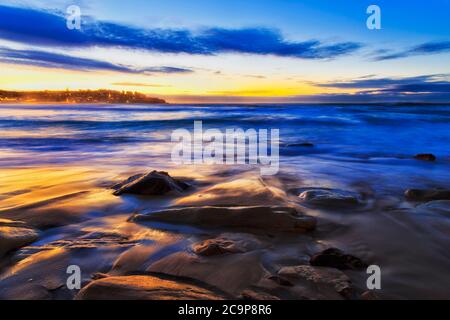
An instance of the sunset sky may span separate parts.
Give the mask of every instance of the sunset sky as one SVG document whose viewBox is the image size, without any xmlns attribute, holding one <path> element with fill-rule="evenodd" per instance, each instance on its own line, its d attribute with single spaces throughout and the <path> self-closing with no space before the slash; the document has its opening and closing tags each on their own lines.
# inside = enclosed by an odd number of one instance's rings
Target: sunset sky
<svg viewBox="0 0 450 320">
<path fill-rule="evenodd" d="M 374 1 L 260 0 L 194 1 L 178 0 L 156 1 L 149 0 L 47 1 L 30 0 L 26 1 L 0 1 L 0 89 L 14 90 L 65 89 L 92 89 L 103 88 L 138 91 L 164 98 L 170 102 L 338 102 L 403 101 L 450 102 L 450 0 L 406 1 Z M 69 30 L 66 25 L 66 8 L 72 4 L 79 5 L 82 15 L 81 30 Z M 381 9 L 382 30 L 370 30 L 366 27 L 367 7 L 376 3 Z"/>
</svg>

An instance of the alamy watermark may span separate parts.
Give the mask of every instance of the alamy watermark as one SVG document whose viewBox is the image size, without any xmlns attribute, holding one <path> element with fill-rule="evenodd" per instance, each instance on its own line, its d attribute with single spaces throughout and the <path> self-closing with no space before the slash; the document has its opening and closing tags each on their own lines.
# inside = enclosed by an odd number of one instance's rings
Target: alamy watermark
<svg viewBox="0 0 450 320">
<path fill-rule="evenodd" d="M 366 25 L 369 30 L 380 30 L 381 28 L 381 10 L 379 6 L 377 5 L 371 5 L 367 7 L 366 13 L 371 15 L 366 19 Z"/>
<path fill-rule="evenodd" d="M 172 162 L 179 165 L 192 164 L 232 165 L 237 164 L 259 165 L 261 175 L 275 175 L 279 169 L 279 129 L 250 129 L 244 130 L 240 128 L 228 128 L 224 132 L 218 129 L 212 128 L 204 131 L 202 121 L 194 121 L 194 128 L 193 132 L 183 128 L 177 129 L 172 132 L 171 140 L 176 143 L 171 152 L 171 158 Z"/>
<path fill-rule="evenodd" d="M 66 15 L 67 13 L 66 20 L 66 25 L 69 30 L 80 30 L 81 28 L 81 9 L 79 6 L 75 5 L 70 5 L 66 10 Z"/>
</svg>

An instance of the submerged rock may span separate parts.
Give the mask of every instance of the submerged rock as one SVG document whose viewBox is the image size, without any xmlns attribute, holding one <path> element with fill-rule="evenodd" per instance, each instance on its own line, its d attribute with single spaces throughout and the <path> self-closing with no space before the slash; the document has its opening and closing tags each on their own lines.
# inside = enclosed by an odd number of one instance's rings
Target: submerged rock
<svg viewBox="0 0 450 320">
<path fill-rule="evenodd" d="M 436 156 L 432 154 L 418 154 L 414 156 L 415 159 L 425 161 L 434 161 L 436 160 Z"/>
<path fill-rule="evenodd" d="M 181 193 L 190 186 L 188 184 L 179 180 L 172 178 L 166 171 L 155 171 L 145 174 L 141 174 L 135 175 L 120 183 L 112 187 L 112 188 L 116 190 L 113 194 L 118 195 L 129 193 L 129 194 L 148 195 L 163 195 L 170 192 Z"/>
<path fill-rule="evenodd" d="M 405 196 L 407 200 L 414 201 L 425 201 L 423 202 L 438 200 L 450 200 L 450 190 L 440 189 L 409 189 L 405 191 Z"/>
<path fill-rule="evenodd" d="M 348 207 L 360 205 L 363 203 L 359 194 L 353 192 L 335 189 L 323 188 L 309 188 L 303 190 L 298 196 L 302 203 L 313 206 L 324 207 Z"/>
<path fill-rule="evenodd" d="M 253 236 L 249 234 L 239 233 L 225 233 L 214 239 L 209 239 L 193 244 L 191 248 L 192 248 L 193 252 L 201 256 L 212 256 L 225 254 L 230 253 L 242 253 L 262 248 L 265 246 L 263 243 Z"/>
<path fill-rule="evenodd" d="M 1 257 L 8 252 L 13 250 L 18 249 L 31 243 L 38 239 L 38 232 L 33 229 L 20 227 L 0 226 L 0 257 Z"/>
<path fill-rule="evenodd" d="M 234 241 L 229 240 L 225 239 L 209 239 L 193 245 L 192 248 L 194 252 L 198 255 L 205 256 L 211 256 L 224 254 L 229 253 L 234 253 L 243 252 L 242 248 L 239 248 Z"/>
<path fill-rule="evenodd" d="M 323 251 L 312 256 L 310 260 L 310 264 L 314 266 L 319 266 L 336 268 L 341 270 L 348 269 L 362 269 L 367 267 L 367 264 L 360 259 L 354 256 L 347 254 L 336 248 L 330 248 Z"/>
<path fill-rule="evenodd" d="M 316 225 L 316 220 L 315 218 L 298 213 L 296 209 L 291 207 L 263 206 L 233 207 L 218 207 L 206 206 L 204 207 L 193 207 L 175 208 L 143 214 L 136 214 L 129 219 L 132 221 L 157 221 L 178 224 L 198 225 L 205 227 L 221 227 L 258 229 L 284 232 L 306 232 L 314 229 Z"/>
<path fill-rule="evenodd" d="M 285 205 L 287 202 L 287 196 L 284 191 L 277 187 L 269 185 L 260 178 L 251 176 L 243 178 L 237 179 L 216 184 L 210 187 L 205 188 L 185 197 L 178 199 L 175 203 L 176 206 L 190 207 L 193 206 L 251 206 L 274 205 Z"/>
<path fill-rule="evenodd" d="M 279 270 L 278 274 L 288 279 L 292 280 L 295 285 L 294 291 L 297 291 L 303 298 L 320 299 L 330 299 L 339 298 L 336 293 L 345 298 L 350 298 L 354 291 L 348 276 L 343 273 L 343 272 L 333 268 L 309 266 L 307 265 L 299 265 L 293 266 L 284 267 Z"/>
<path fill-rule="evenodd" d="M 77 300 L 222 300 L 224 297 L 207 289 L 194 285 L 176 281 L 163 279 L 152 276 L 144 275 L 137 275 L 135 276 L 116 276 L 99 279 L 90 283 L 80 291 L 76 297 Z"/>
</svg>

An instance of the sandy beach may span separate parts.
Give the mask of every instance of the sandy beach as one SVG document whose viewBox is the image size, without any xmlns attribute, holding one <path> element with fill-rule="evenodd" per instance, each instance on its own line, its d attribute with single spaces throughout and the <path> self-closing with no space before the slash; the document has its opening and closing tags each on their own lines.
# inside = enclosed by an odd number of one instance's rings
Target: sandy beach
<svg viewBox="0 0 450 320">
<path fill-rule="evenodd" d="M 102 126 L 125 107 L 74 107 L 30 106 L 22 118 L 6 119 L 14 105 L 2 110 L 4 133 L 11 144 L 2 146 L 0 193 L 0 234 L 5 240 L 0 243 L 0 299 L 332 299 L 448 299 L 450 258 L 448 250 L 450 243 L 450 202 L 447 193 L 449 156 L 435 151 L 441 147 L 438 128 L 428 136 L 421 134 L 421 150 L 414 145 L 411 149 L 380 149 L 376 144 L 377 134 L 364 127 L 368 143 L 358 155 L 353 144 L 342 145 L 350 137 L 358 144 L 360 123 L 356 123 L 365 107 L 353 113 L 347 109 L 323 109 L 321 115 L 312 115 L 303 107 L 282 110 L 280 117 L 290 112 L 308 126 L 317 126 L 314 135 L 302 134 L 300 124 L 286 123 L 280 133 L 291 129 L 298 131 L 281 149 L 280 173 L 273 176 L 261 176 L 257 166 L 175 165 L 166 160 L 171 148 L 165 137 L 173 126 L 190 123 L 190 117 L 209 114 L 210 123 L 226 127 L 226 119 L 215 117 L 215 111 L 203 106 L 188 112 L 169 109 L 127 107 L 128 119 L 115 122 L 116 132 Z M 382 289 L 369 292 L 366 286 L 368 265 L 379 265 L 382 272 Z M 239 124 L 265 125 L 265 121 L 272 121 L 277 112 L 269 108 L 241 119 Z M 70 290 L 66 285 L 68 265 L 78 265 L 82 273 L 82 290 Z M 333 146 L 321 132 L 319 120 L 335 121 Z M 413 158 L 426 147 L 438 156 L 436 161 L 426 161 Z M 432 194 L 405 194 L 406 189 L 432 190 Z M 399 140 L 414 124 L 411 119 L 402 132 L 391 137 Z M 140 182 L 125 180 L 137 174 L 149 174 Z M 416 109 L 397 109 L 413 119 Z M 431 123 L 445 120 L 445 114 L 437 112 Z M 339 137 L 337 133 L 352 125 L 349 136 Z M 238 116 L 244 107 L 232 109 L 228 117 Z M 143 141 L 143 130 L 151 132 L 151 139 Z M 305 123 L 306 115 L 316 122 Z M 160 125 L 161 114 L 168 118 Z M 71 145 L 61 143 L 64 139 L 71 140 Z M 51 114 L 51 123 L 43 119 Z M 380 111 L 379 116 L 393 117 Z M 378 123 L 373 130 L 381 130 Z M 89 135 L 96 135 L 100 143 Z"/>
</svg>

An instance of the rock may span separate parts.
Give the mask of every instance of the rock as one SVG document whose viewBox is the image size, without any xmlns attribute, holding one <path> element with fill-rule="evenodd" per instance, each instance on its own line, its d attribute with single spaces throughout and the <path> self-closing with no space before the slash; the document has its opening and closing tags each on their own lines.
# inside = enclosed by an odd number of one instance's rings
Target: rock
<svg viewBox="0 0 450 320">
<path fill-rule="evenodd" d="M 133 276 L 119 276 L 109 277 L 93 281 L 83 288 L 74 299 L 81 300 L 222 300 L 224 297 L 209 290 L 198 286 L 177 281 L 162 279 L 157 277 L 145 275 L 137 275 Z"/>
<path fill-rule="evenodd" d="M 227 255 L 222 255 L 210 257 L 204 257 L 184 252 L 177 252 L 163 258 L 153 263 L 146 271 L 173 276 L 193 279 L 217 288 L 235 297 L 239 295 L 242 291 L 247 289 L 251 286 L 257 284 L 260 280 L 268 275 L 267 270 L 262 266 L 261 259 L 261 252 L 256 251 L 252 252 Z"/>
<path fill-rule="evenodd" d="M 335 294 L 336 293 L 345 298 L 349 298 L 354 290 L 353 290 L 350 279 L 343 272 L 336 269 L 324 267 L 319 267 L 304 265 L 299 265 L 297 266 L 293 266 L 283 267 L 279 270 L 278 274 L 292 280 L 297 286 L 303 289 L 298 291 L 300 291 L 304 298 L 337 298 Z"/>
<path fill-rule="evenodd" d="M 366 264 L 360 259 L 354 256 L 347 254 L 345 254 L 340 250 L 336 248 L 330 248 L 323 251 L 312 256 L 310 260 L 310 264 L 314 266 L 332 267 L 343 270 L 347 269 L 351 269 L 355 270 L 360 269 L 367 268 L 367 264 Z"/>
<path fill-rule="evenodd" d="M 437 200 L 450 200 L 450 190 L 440 189 L 409 189 L 405 191 L 405 196 L 407 200 L 414 201 L 421 201 L 425 202 Z"/>
<path fill-rule="evenodd" d="M 191 248 L 195 254 L 203 256 L 211 256 L 224 254 L 229 253 L 242 253 L 258 249 L 264 248 L 266 245 L 253 236 L 249 234 L 239 233 L 225 233 L 213 239 L 209 239 L 193 244 Z"/>
<path fill-rule="evenodd" d="M 314 229 L 316 224 L 315 218 L 298 213 L 296 209 L 291 207 L 261 206 L 237 207 L 218 207 L 206 206 L 204 207 L 193 207 L 175 208 L 143 214 L 136 214 L 129 219 L 132 221 L 157 221 L 178 224 L 198 225 L 205 227 L 217 227 L 240 228 L 258 229 L 285 232 L 306 232 Z"/>
<path fill-rule="evenodd" d="M 299 195 L 299 199 L 305 204 L 313 206 L 324 207 L 350 207 L 359 205 L 363 204 L 359 194 L 352 192 L 342 190 L 325 188 L 309 188 L 303 190 Z"/>
<path fill-rule="evenodd" d="M 6 253 L 13 250 L 20 248 L 29 244 L 37 240 L 38 238 L 38 232 L 33 229 L 20 227 L 0 226 L 0 258 Z"/>
<path fill-rule="evenodd" d="M 172 178 L 167 172 L 159 171 L 153 171 L 147 174 L 143 174 L 135 175 L 120 183 L 111 188 L 117 190 L 112 194 L 116 195 L 120 195 L 128 193 L 130 194 L 147 195 L 163 195 L 170 192 L 181 193 L 190 186 L 186 183 Z"/>
<path fill-rule="evenodd" d="M 272 275 L 268 277 L 268 279 L 273 281 L 279 285 L 282 286 L 293 286 L 292 282 L 291 282 L 283 277 L 282 277 L 278 275 Z"/>
<path fill-rule="evenodd" d="M 284 146 L 288 147 L 314 147 L 314 144 L 312 143 L 306 142 L 302 142 L 304 143 L 289 143 Z"/>
<path fill-rule="evenodd" d="M 277 297 L 263 292 L 259 292 L 251 290 L 244 290 L 241 294 L 241 298 L 244 300 L 281 300 Z"/>
<path fill-rule="evenodd" d="M 222 255 L 220 254 L 232 253 L 243 252 L 242 248 L 237 247 L 233 241 L 224 239 L 209 239 L 202 242 L 194 244 L 192 247 L 193 251 L 198 255 L 205 256 Z"/>
<path fill-rule="evenodd" d="M 432 154 L 418 154 L 414 156 L 415 159 L 425 161 L 434 161 L 436 160 L 436 156 Z"/>
</svg>

